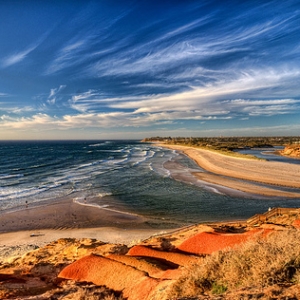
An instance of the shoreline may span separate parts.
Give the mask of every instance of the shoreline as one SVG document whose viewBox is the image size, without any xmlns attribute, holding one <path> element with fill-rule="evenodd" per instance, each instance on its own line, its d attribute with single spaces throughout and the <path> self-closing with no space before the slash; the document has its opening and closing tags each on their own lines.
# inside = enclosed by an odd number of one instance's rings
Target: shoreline
<svg viewBox="0 0 300 300">
<path fill-rule="evenodd" d="M 65 199 L 51 203 L 28 207 L 21 210 L 6 212 L 0 214 L 0 253 L 16 246 L 21 246 L 26 250 L 25 246 L 32 245 L 43 246 L 53 241 L 63 238 L 73 238 L 77 239 L 88 238 L 100 240 L 107 243 L 125 244 L 129 244 L 135 241 L 140 241 L 155 235 L 163 234 L 178 229 L 154 227 L 147 223 L 148 219 L 144 217 L 126 212 L 122 212 L 112 209 L 98 207 L 81 204 L 71 199 Z"/>
<path fill-rule="evenodd" d="M 153 236 L 180 230 L 185 226 L 171 227 L 160 227 L 158 222 L 136 214 L 116 210 L 89 203 L 83 203 L 71 198 L 65 198 L 53 202 L 32 204 L 17 211 L 7 211 L 0 214 L 0 248 L 14 246 L 22 244 L 27 245 L 32 244 L 43 245 L 60 238 L 91 238 L 110 243 L 120 243 L 127 244 L 137 240 L 143 240 Z M 243 192 L 249 195 L 258 195 L 270 197 L 300 198 L 300 191 L 287 191 L 279 190 L 280 187 L 300 188 L 300 166 L 283 163 L 252 160 L 244 158 L 235 158 L 206 150 L 196 148 L 173 145 L 159 144 L 159 146 L 182 152 L 197 163 L 200 167 L 206 170 L 206 172 L 193 173 L 199 180 L 221 187 Z M 221 223 L 234 222 L 230 220 Z M 272 183 L 265 183 L 271 179 Z M 262 182 L 264 186 L 259 185 Z"/>
<path fill-rule="evenodd" d="M 164 144 L 160 143 L 159 146 L 171 149 L 172 150 L 179 151 L 184 154 L 197 163 L 197 164 L 207 172 L 192 173 L 201 180 L 205 182 L 255 195 L 271 197 L 300 198 L 300 191 L 290 191 L 280 190 L 280 188 L 300 189 L 300 165 L 296 165 L 280 162 L 275 162 L 256 160 L 252 160 L 248 158 L 234 157 L 229 156 L 204 149 L 185 146 Z"/>
<path fill-rule="evenodd" d="M 142 229 L 147 227 L 145 224 L 146 218 L 125 212 L 116 211 L 116 210 L 92 206 L 77 203 L 72 199 L 60 199 L 62 200 L 40 205 L 33 205 L 21 210 L 4 212 L 0 216 L 0 233 L 27 230 L 52 229 L 56 229 L 60 230 L 65 229 L 91 228 L 108 226 L 124 228 L 128 229 L 137 227 Z"/>
</svg>

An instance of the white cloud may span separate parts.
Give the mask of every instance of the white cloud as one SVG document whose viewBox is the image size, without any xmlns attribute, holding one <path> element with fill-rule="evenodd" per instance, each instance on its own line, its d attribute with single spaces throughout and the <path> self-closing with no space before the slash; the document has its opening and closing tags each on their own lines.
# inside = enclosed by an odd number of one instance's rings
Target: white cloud
<svg viewBox="0 0 300 300">
<path fill-rule="evenodd" d="M 2 67 L 8 67 L 15 64 L 20 62 L 25 59 L 27 55 L 35 49 L 35 47 L 33 47 L 25 50 L 11 55 L 7 57 L 2 60 Z"/>
<path fill-rule="evenodd" d="M 2 101 L 2 108 L 1 110 L 6 112 L 6 114 L 21 114 L 19 115 L 30 112 L 34 112 L 35 110 L 35 108 L 31 106 L 28 105 L 24 106 L 14 106 L 10 104 L 12 103 L 3 103 Z"/>
<path fill-rule="evenodd" d="M 7 56 L 3 59 L 2 58 L 1 64 L 2 68 L 5 68 L 13 65 L 18 63 L 22 61 L 33 51 L 43 42 L 48 35 L 49 35 L 50 31 L 46 31 L 37 41 L 34 42 L 29 46 L 23 50 L 19 51 L 17 51 L 14 53 Z"/>
<path fill-rule="evenodd" d="M 46 75 L 53 74 L 61 70 L 77 64 L 83 61 L 89 57 L 89 54 L 84 54 L 83 51 L 87 49 L 89 47 L 89 43 L 90 37 L 86 36 L 88 37 L 80 38 L 77 37 L 70 40 L 65 46 L 60 49 L 56 55 L 56 57 L 50 64 L 47 68 L 45 72 Z"/>
<path fill-rule="evenodd" d="M 208 60 L 218 55 L 227 54 L 243 51 L 247 51 L 251 49 L 251 40 L 262 38 L 262 36 L 275 29 L 285 22 L 275 20 L 256 25 L 234 30 L 229 26 L 224 28 L 220 33 L 214 31 L 214 34 L 204 35 L 196 34 L 192 32 L 188 34 L 189 31 L 196 28 L 201 24 L 211 21 L 211 16 L 208 15 L 200 19 L 195 20 L 180 27 L 176 28 L 172 28 L 169 32 L 163 33 L 155 39 L 140 45 L 132 45 L 129 50 L 117 51 L 114 46 L 113 56 L 108 56 L 107 59 L 102 59 L 88 67 L 88 73 L 100 77 L 104 75 L 124 75 L 153 72 L 156 74 L 177 64 L 181 64 L 189 61 Z M 199 67 L 199 61 L 194 67 Z M 131 38 L 127 37 L 128 43 Z M 185 33 L 184 37 L 179 35 Z M 184 70 L 179 72 L 186 72 Z"/>
<path fill-rule="evenodd" d="M 34 115 L 31 117 L 27 117 L 15 118 L 5 115 L 1 116 L 1 118 L 0 127 L 14 129 L 33 129 L 37 127 L 35 126 L 52 125 L 50 124 L 54 122 L 54 119 L 45 114 L 36 114 L 38 115 Z"/>
<path fill-rule="evenodd" d="M 134 114 L 182 111 L 198 110 L 204 115 L 218 115 L 222 113 L 247 113 L 252 114 L 250 110 L 254 107 L 261 107 L 255 110 L 257 114 L 262 114 L 260 115 L 292 112 L 295 108 L 295 106 L 299 108 L 300 100 L 290 99 L 263 99 L 269 98 L 270 90 L 274 89 L 283 81 L 288 81 L 294 78 L 300 78 L 298 71 L 290 70 L 289 71 L 279 70 L 276 71 L 272 70 L 249 71 L 241 74 L 235 79 L 222 80 L 202 87 L 195 87 L 189 91 L 163 96 L 150 97 L 140 100 L 136 96 L 132 100 L 113 102 L 108 105 L 113 108 L 122 110 L 127 109 L 134 110 Z M 254 99 L 233 99 L 240 94 L 251 94 Z M 257 100 L 253 97 L 262 98 Z M 300 91 L 300 87 L 298 87 L 298 94 Z"/>
<path fill-rule="evenodd" d="M 66 88 L 66 85 L 61 85 L 57 88 L 50 89 L 50 93 L 47 100 L 47 103 L 52 105 L 56 103 L 56 98 L 59 93 L 64 89 Z"/>
<path fill-rule="evenodd" d="M 278 115 L 292 113 L 300 109 L 300 100 L 291 99 L 261 100 L 256 100 L 234 99 L 236 100 L 221 101 L 220 105 L 227 107 L 230 111 L 248 115 L 249 116 L 265 116 Z"/>
<path fill-rule="evenodd" d="M 72 96 L 72 100 L 75 104 L 78 101 L 88 99 L 92 97 L 96 96 L 99 94 L 95 91 L 91 90 L 88 91 L 80 94 L 75 94 L 77 95 Z"/>
<path fill-rule="evenodd" d="M 82 139 L 99 137 L 106 138 L 114 138 L 131 137 L 140 138 L 157 135 L 186 136 L 213 136 L 228 135 L 229 129 L 219 125 L 213 129 L 205 125 L 205 121 L 199 121 L 199 127 L 187 128 L 184 123 L 171 121 L 163 121 L 157 122 L 155 128 L 149 127 L 145 123 L 145 127 L 138 126 L 142 121 L 136 120 L 136 126 L 137 130 L 133 130 L 130 123 L 122 127 L 121 133 L 118 127 L 108 126 L 109 123 L 121 118 L 122 122 L 126 122 L 126 117 L 124 121 L 123 116 L 118 114 L 109 116 L 105 115 L 101 121 L 101 116 L 94 114 L 88 115 L 68 116 L 59 120 L 45 115 L 41 115 L 28 120 L 24 126 L 16 125 L 15 127 L 2 125 L 5 118 L 0 117 L 0 129 L 3 128 L 1 136 L 5 138 L 12 138 L 12 136 L 18 138 L 18 133 L 22 135 L 22 139 L 27 137 L 45 139 L 50 138 L 54 139 L 63 138 L 82 138 Z M 268 126 L 266 124 L 263 126 L 250 126 L 252 127 L 242 126 L 234 127 L 230 129 L 230 135 L 244 136 L 263 135 L 296 135 L 300 129 L 300 124 L 295 124 Z M 94 127 L 95 131 L 89 129 L 94 128 L 90 125 L 98 122 L 98 126 Z M 13 122 L 6 117 L 7 122 Z M 8 131 L 13 135 L 7 136 Z"/>
<path fill-rule="evenodd" d="M 107 97 L 96 90 L 91 90 L 78 94 L 73 95 L 68 102 L 69 108 L 75 110 L 76 114 L 70 112 L 59 118 L 44 114 L 35 114 L 30 117 L 16 118 L 6 115 L 2 116 L 0 124 L 1 128 L 30 129 L 38 128 L 46 130 L 52 129 L 99 128 L 107 129 L 111 128 L 142 127 L 156 126 L 164 124 L 173 124 L 192 120 L 201 122 L 211 120 L 225 120 L 232 119 L 245 120 L 253 116 L 268 116 L 292 113 L 300 110 L 300 100 L 289 98 L 266 99 L 257 97 L 251 99 L 231 98 L 238 94 L 250 93 L 264 96 L 268 95 L 268 89 L 276 87 L 278 82 L 285 81 L 300 75 L 293 70 L 283 71 L 269 69 L 257 71 L 250 70 L 234 79 L 222 80 L 200 87 L 194 87 L 187 91 L 168 95 L 146 96 Z M 51 89 L 47 99 L 49 104 L 55 104 L 59 93 L 67 86 L 62 85 Z M 30 113 L 34 111 L 32 107 L 15 108 L 5 110 L 9 112 L 18 113 L 26 110 Z"/>
</svg>

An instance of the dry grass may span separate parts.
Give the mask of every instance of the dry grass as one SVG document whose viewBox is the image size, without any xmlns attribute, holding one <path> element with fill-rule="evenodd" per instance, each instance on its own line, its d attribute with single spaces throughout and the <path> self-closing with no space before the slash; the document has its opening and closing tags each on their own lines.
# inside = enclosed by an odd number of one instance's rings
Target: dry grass
<svg viewBox="0 0 300 300">
<path fill-rule="evenodd" d="M 76 283 L 69 283 L 69 285 L 64 286 L 64 289 L 59 289 L 56 291 L 49 291 L 48 294 L 45 294 L 45 299 L 58 300 L 100 300 L 98 299 L 105 300 L 126 300 L 120 295 L 116 295 L 115 292 L 104 287 L 100 287 L 92 285 Z"/>
<path fill-rule="evenodd" d="M 269 287 L 288 284 L 288 285 L 300 283 L 300 231 L 294 230 L 274 232 L 267 238 L 252 240 L 237 248 L 226 251 L 219 251 L 204 259 L 202 264 L 193 266 L 179 279 L 172 292 L 172 297 L 181 297 L 194 296 L 209 292 L 211 294 L 222 294 L 226 292 L 232 293 L 236 290 L 250 288 L 254 287 L 261 290 Z"/>
</svg>

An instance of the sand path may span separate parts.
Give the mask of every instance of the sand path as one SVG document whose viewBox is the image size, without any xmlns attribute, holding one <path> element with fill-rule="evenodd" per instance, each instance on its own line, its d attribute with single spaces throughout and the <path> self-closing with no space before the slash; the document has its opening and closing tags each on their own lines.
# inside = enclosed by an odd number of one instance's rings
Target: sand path
<svg viewBox="0 0 300 300">
<path fill-rule="evenodd" d="M 161 146 L 182 152 L 195 161 L 202 168 L 210 173 L 198 173 L 197 176 L 202 180 L 212 183 L 251 193 L 270 196 L 287 197 L 292 197 L 296 198 L 300 197 L 300 190 L 291 192 L 283 191 L 275 187 L 300 188 L 300 165 L 278 162 L 267 161 L 233 157 L 204 149 L 175 145 L 168 145 L 162 144 Z M 262 183 L 271 186 L 260 186 L 254 183 Z"/>
</svg>

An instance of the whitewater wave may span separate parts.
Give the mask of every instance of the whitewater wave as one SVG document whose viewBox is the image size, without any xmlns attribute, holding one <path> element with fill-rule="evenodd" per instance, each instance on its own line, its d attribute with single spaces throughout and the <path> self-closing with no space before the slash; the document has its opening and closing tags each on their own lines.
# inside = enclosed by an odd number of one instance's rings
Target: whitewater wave
<svg viewBox="0 0 300 300">
<path fill-rule="evenodd" d="M 122 214 L 133 216 L 138 216 L 138 215 L 133 213 L 119 210 L 115 209 L 109 208 L 109 205 L 105 204 L 104 205 L 100 205 L 93 203 L 86 203 L 84 199 L 80 198 L 74 198 L 73 201 L 74 203 L 85 206 L 92 207 L 109 211 Z"/>
</svg>

